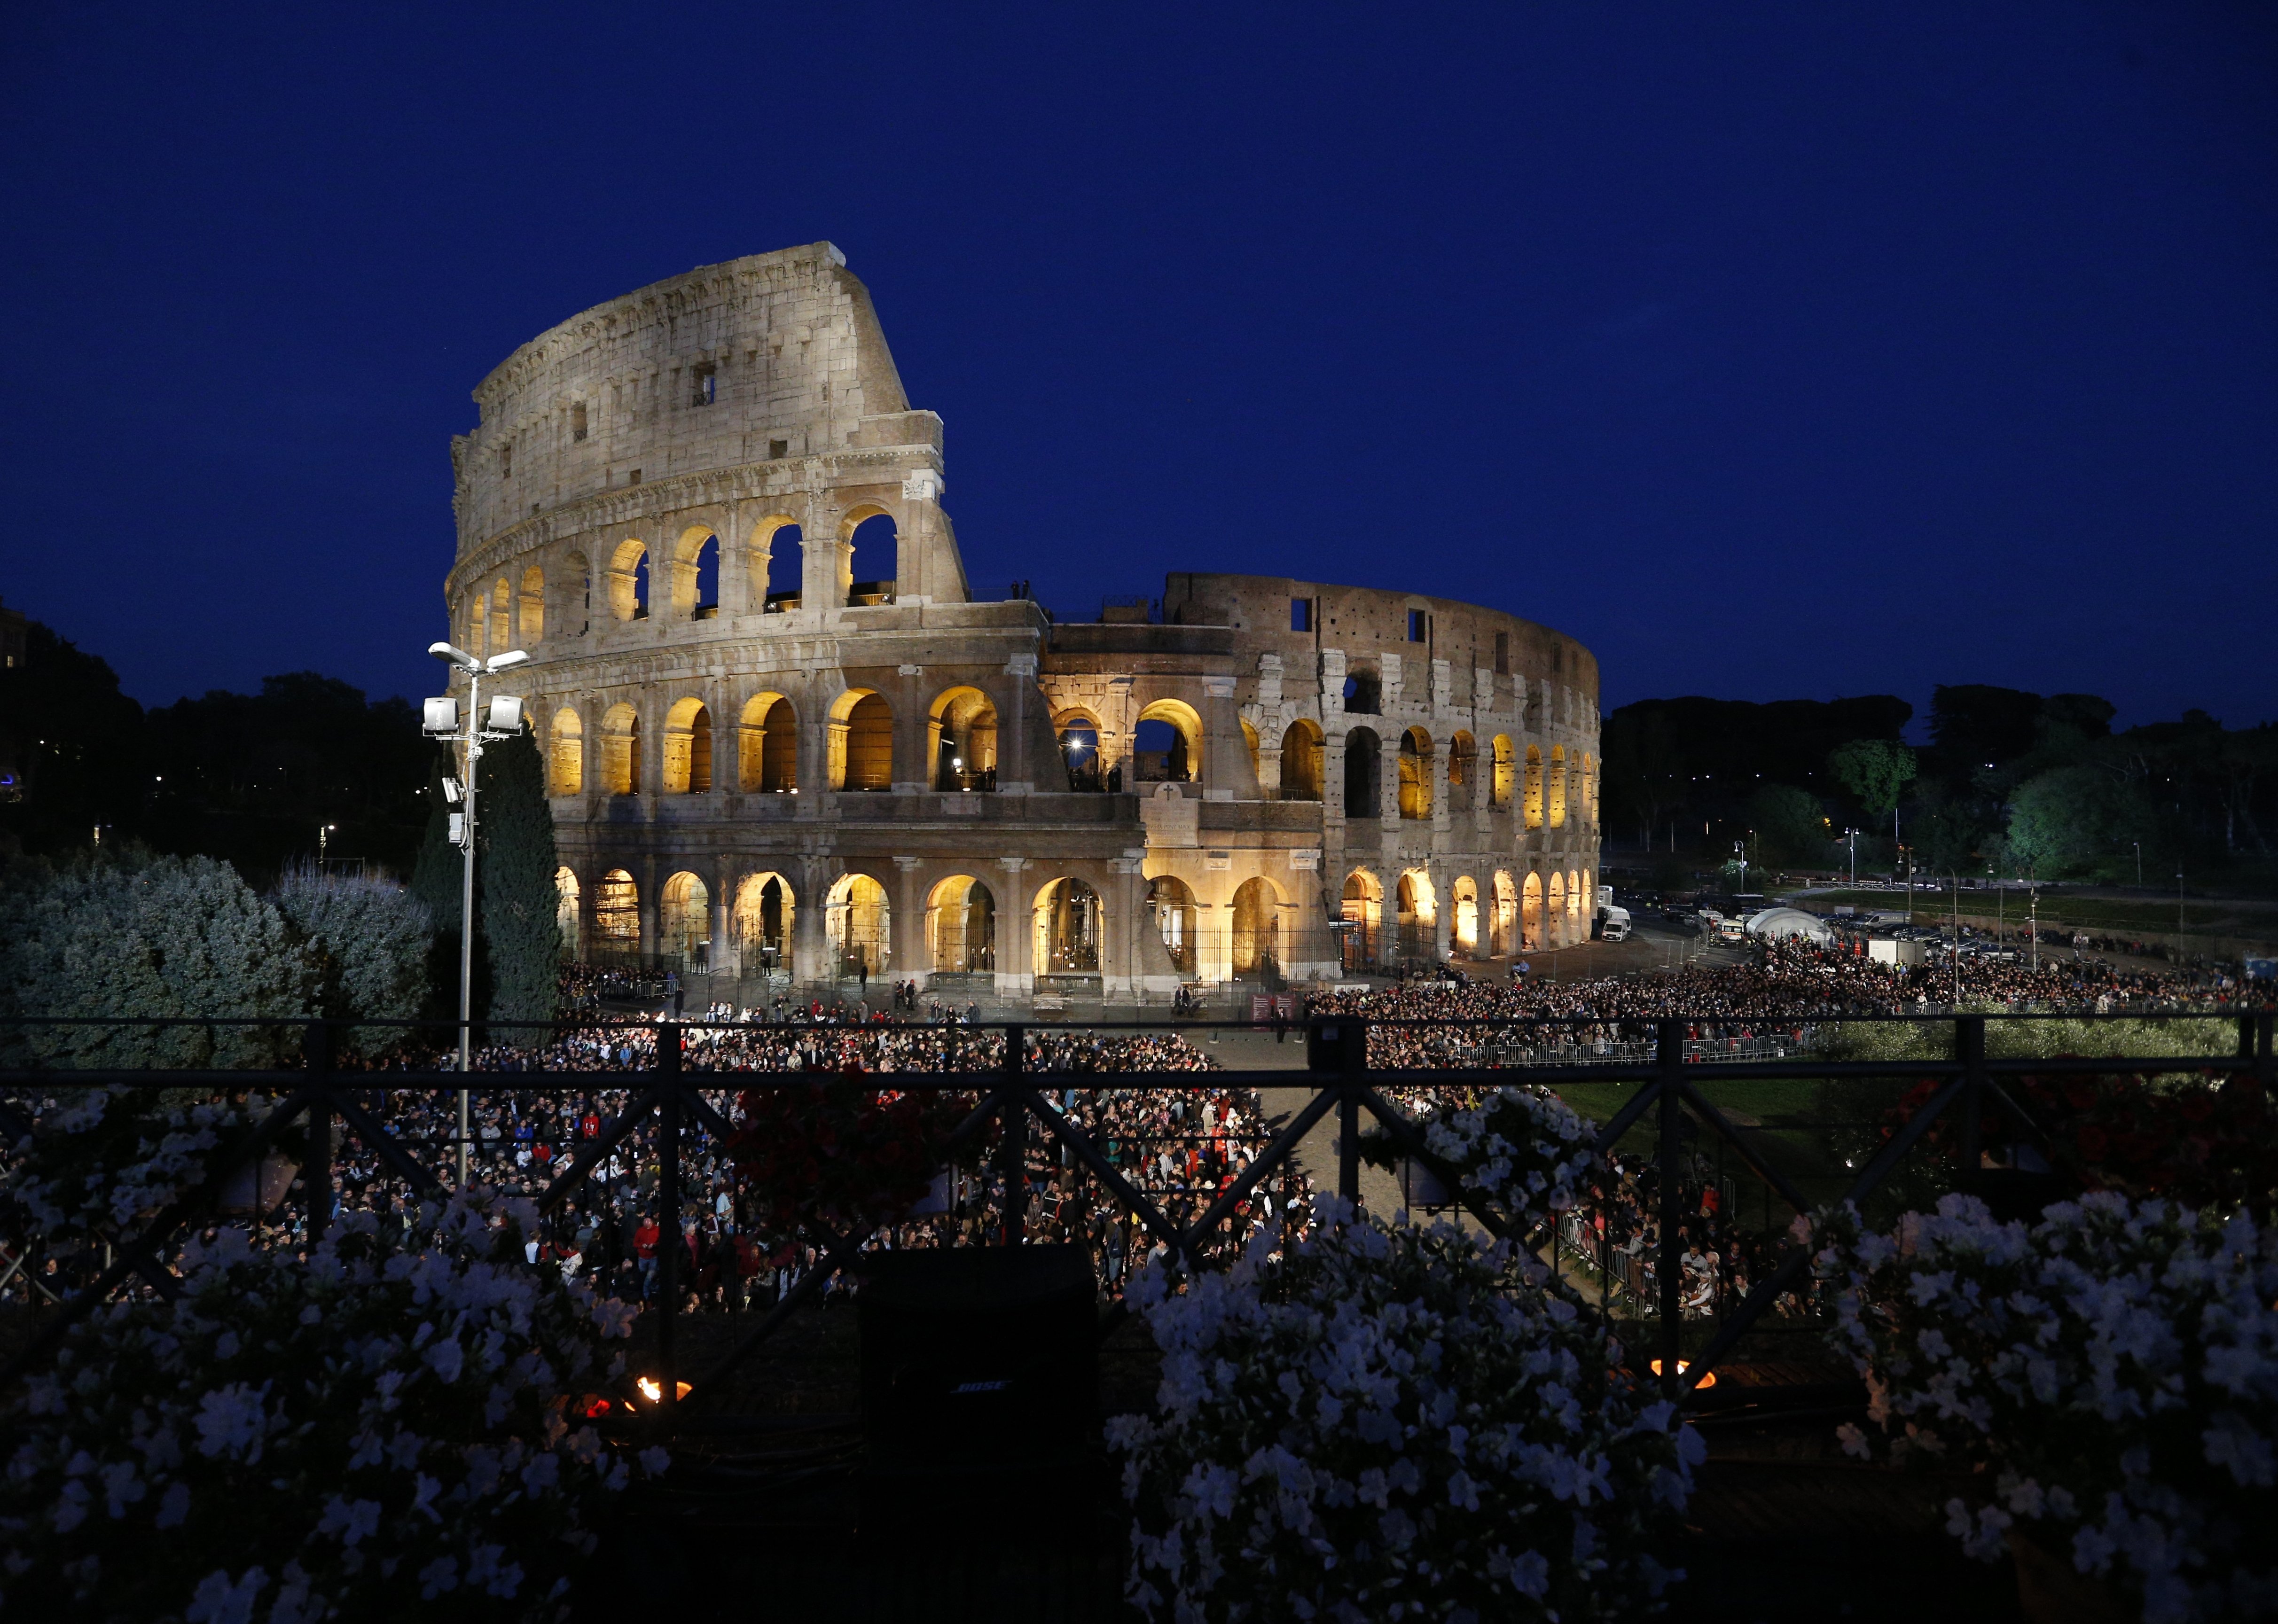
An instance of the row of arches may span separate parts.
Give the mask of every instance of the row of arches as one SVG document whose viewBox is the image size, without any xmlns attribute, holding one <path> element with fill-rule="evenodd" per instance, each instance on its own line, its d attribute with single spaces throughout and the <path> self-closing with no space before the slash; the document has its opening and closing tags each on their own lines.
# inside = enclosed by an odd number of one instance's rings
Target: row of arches
<svg viewBox="0 0 2278 1624">
<path fill-rule="evenodd" d="M 1520 881 L 1501 870 L 1493 874 L 1486 896 L 1472 876 L 1459 876 L 1450 881 L 1445 942 L 1453 957 L 1503 957 L 1517 952 L 1566 944 L 1587 934 L 1587 921 L 1594 916 L 1594 877 L 1587 871 L 1569 870 L 1548 874 L 1529 871 Z M 1393 888 L 1391 929 L 1387 934 L 1385 885 L 1371 870 L 1357 867 L 1346 877 L 1341 900 L 1348 968 L 1356 969 L 1394 957 L 1404 959 L 1436 958 L 1442 938 L 1440 900 L 1428 871 L 1416 867 L 1400 873 Z"/>
<path fill-rule="evenodd" d="M 659 792 L 668 795 L 700 794 L 726 788 L 747 794 L 796 794 L 799 788 L 798 712 L 791 698 L 768 690 L 747 698 L 736 722 L 732 762 L 720 759 L 710 706 L 691 696 L 672 702 L 664 718 Z M 978 688 L 959 685 L 938 694 L 928 710 L 929 786 L 940 790 L 992 790 L 997 787 L 998 720 L 993 700 Z M 847 690 L 832 703 L 828 713 L 824 767 L 828 788 L 846 791 L 887 791 L 893 786 L 895 719 L 891 703 L 873 689 Z M 634 705 L 621 702 L 608 707 L 600 719 L 598 759 L 593 762 L 596 789 L 609 796 L 644 794 L 641 717 Z M 585 793 L 588 765 L 584 721 L 576 705 L 558 705 L 547 725 L 549 790 L 559 797 Z"/>
<path fill-rule="evenodd" d="M 991 887 L 974 875 L 958 874 L 936 881 L 928 892 L 921 928 L 926 967 L 937 976 L 992 973 L 998 965 L 998 905 Z M 1064 875 L 1040 887 L 1031 906 L 1033 962 L 1039 974 L 1088 975 L 1099 972 L 1105 911 L 1097 891 L 1082 879 Z M 823 896 L 823 931 L 833 976 L 882 975 L 894 960 L 892 907 L 884 887 L 869 874 L 852 873 L 837 880 Z M 737 883 L 727 916 L 734 949 L 745 972 L 789 970 L 799 903 L 791 881 L 776 871 L 746 875 Z M 709 969 L 726 963 L 715 942 L 711 892 L 699 875 L 684 870 L 667 878 L 658 891 L 656 951 L 692 968 Z M 629 871 L 613 867 L 594 884 L 590 924 L 592 948 L 602 957 L 638 953 L 641 944 L 640 888 Z M 579 952 L 580 885 L 573 870 L 557 869 L 558 919 L 565 953 Z"/>
<path fill-rule="evenodd" d="M 581 637 L 590 630 L 598 609 L 608 621 L 627 622 L 666 616 L 698 621 L 716 617 L 722 604 L 722 542 L 715 528 L 694 524 L 656 547 L 643 537 L 623 537 L 597 557 L 572 550 L 561 561 L 568 594 L 561 631 Z M 532 564 L 470 591 L 462 617 L 463 645 L 478 656 L 538 644 L 547 635 L 547 572 L 541 565 Z M 835 546 L 836 597 L 849 607 L 891 601 L 898 577 L 899 538 L 892 514 L 876 504 L 864 504 L 844 515 Z M 803 606 L 806 545 L 801 526 L 787 515 L 761 519 L 753 529 L 746 546 L 753 611 L 781 612 Z M 663 605 L 653 601 L 653 580 L 661 575 L 666 587 Z"/>
<path fill-rule="evenodd" d="M 1552 745 L 1547 762 L 1540 745 L 1526 746 L 1522 776 L 1515 746 L 1509 736 L 1498 735 L 1492 739 L 1486 785 L 1492 807 L 1510 807 L 1515 785 L 1523 785 L 1522 813 L 1526 828 L 1564 827 L 1569 819 L 1571 782 L 1578 810 L 1585 818 L 1594 815 L 1594 763 L 1587 754 L 1577 751 L 1571 763 L 1564 745 Z M 1427 730 L 1418 726 L 1401 733 L 1396 748 L 1396 811 L 1402 820 L 1429 820 L 1434 812 L 1436 743 Z M 1343 797 L 1347 819 L 1373 819 L 1380 816 L 1381 743 L 1374 729 L 1359 727 L 1346 734 Z M 1481 775 L 1476 744 L 1469 732 L 1458 731 L 1448 741 L 1447 782 L 1452 804 L 1459 810 L 1472 807 Z M 1300 774 L 1298 782 L 1312 792 L 1292 797 L 1286 790 L 1292 779 L 1285 742 L 1284 798 L 1319 799 L 1319 781 Z M 1303 748 L 1317 748 L 1297 730 L 1313 725 L 1303 721 L 1290 729 Z"/>
</svg>

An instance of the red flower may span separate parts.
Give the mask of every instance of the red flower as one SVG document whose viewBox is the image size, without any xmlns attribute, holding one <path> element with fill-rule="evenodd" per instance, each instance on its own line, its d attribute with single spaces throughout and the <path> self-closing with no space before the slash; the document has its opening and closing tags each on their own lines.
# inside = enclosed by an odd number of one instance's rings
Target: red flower
<svg viewBox="0 0 2278 1624">
<path fill-rule="evenodd" d="M 2075 1141 L 2077 1147 L 2083 1157 L 2092 1163 L 2101 1161 L 2107 1153 L 2108 1142 L 2105 1132 L 2094 1124 L 2081 1124 L 2075 1131 Z"/>
<path fill-rule="evenodd" d="M 2215 1101 L 2211 1090 L 2195 1089 L 2181 1094 L 2176 1101 L 2176 1109 L 2185 1120 L 2192 1122 L 2204 1122 L 2214 1114 Z"/>
</svg>

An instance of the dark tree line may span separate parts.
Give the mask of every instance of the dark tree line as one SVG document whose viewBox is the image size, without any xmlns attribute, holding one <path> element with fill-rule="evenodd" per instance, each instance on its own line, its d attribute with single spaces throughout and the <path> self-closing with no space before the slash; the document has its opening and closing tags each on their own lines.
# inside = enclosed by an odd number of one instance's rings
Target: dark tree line
<svg viewBox="0 0 2278 1624">
<path fill-rule="evenodd" d="M 2169 882 L 2179 868 L 2203 878 L 2266 879 L 2278 865 L 2278 724 L 2228 729 L 2204 712 L 2114 733 L 2114 705 L 2095 695 L 2037 693 L 1984 685 L 1943 685 L 1935 689 L 1923 748 L 1902 742 L 1912 707 L 1892 696 L 1761 705 L 1701 698 L 1640 701 L 1609 715 L 1602 733 L 1608 833 L 1614 840 L 1721 863 L 1742 845 L 1754 863 L 1839 867 L 1850 859 L 1845 833 L 1854 828 L 1861 872 L 1887 872 L 1902 860 L 1930 872 L 2134 881 Z"/>
<path fill-rule="evenodd" d="M 317 856 L 320 826 L 333 824 L 328 855 L 365 858 L 399 875 L 409 871 L 427 814 L 424 793 L 436 756 L 409 702 L 395 698 L 372 700 L 347 682 L 305 671 L 265 678 L 257 695 L 218 690 L 148 711 L 122 691 L 111 667 L 35 621 L 29 626 L 26 663 L 0 672 L 0 764 L 15 780 L 0 800 L 0 842 L 35 855 L 61 856 L 105 841 L 136 840 L 157 852 L 224 858 L 258 886 L 270 884 L 294 860 Z"/>
</svg>

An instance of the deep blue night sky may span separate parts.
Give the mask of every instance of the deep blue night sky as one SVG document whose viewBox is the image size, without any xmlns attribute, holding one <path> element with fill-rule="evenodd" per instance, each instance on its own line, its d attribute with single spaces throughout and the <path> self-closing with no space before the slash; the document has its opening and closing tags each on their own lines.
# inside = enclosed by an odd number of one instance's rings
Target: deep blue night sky
<svg viewBox="0 0 2278 1624">
<path fill-rule="evenodd" d="M 0 41 L 0 278 L 11 317 L 0 385 L 8 505 L 0 595 L 110 659 L 146 703 L 312 667 L 380 692 L 426 692 L 452 538 L 447 438 L 472 422 L 469 390 L 522 339 L 603 299 L 696 265 L 828 237 L 871 288 L 912 399 L 947 420 L 951 507 L 977 592 L 1026 576 L 1063 613 L 1160 587 L 1166 568 L 1239 569 L 1420 590 L 1511 609 L 1581 637 L 1601 658 L 1607 704 L 1693 691 L 1747 699 L 1894 690 L 1923 705 L 1937 681 L 2104 692 L 2129 724 L 2202 705 L 2234 725 L 2278 715 L 2278 14 L 2265 4 L 1387 8 L 326 7 L 60 5 L 32 0 Z"/>
</svg>

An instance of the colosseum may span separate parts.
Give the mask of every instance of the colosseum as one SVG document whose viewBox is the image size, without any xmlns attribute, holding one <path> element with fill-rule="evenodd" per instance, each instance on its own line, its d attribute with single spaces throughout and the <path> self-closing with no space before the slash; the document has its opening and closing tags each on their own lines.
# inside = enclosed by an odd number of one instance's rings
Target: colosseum
<svg viewBox="0 0 2278 1624">
<path fill-rule="evenodd" d="M 1326 980 L 1435 959 L 1491 959 L 1583 939 L 1593 919 L 1598 843 L 1597 667 L 1575 641 L 1513 615 L 1431 597 L 1266 576 L 1170 573 L 1161 599 L 1103 603 L 1097 619 L 1064 620 L 1021 593 L 992 600 L 973 591 L 946 509 L 943 421 L 908 402 L 868 294 L 833 245 L 820 242 L 688 271 L 579 314 L 519 347 L 477 387 L 478 427 L 453 441 L 458 548 L 445 589 L 455 641 L 478 653 L 524 648 L 532 662 L 515 674 L 545 753 L 560 848 L 564 936 L 579 955 L 805 989 L 846 979 L 886 979 L 1011 1001 L 1043 995 L 1159 1003 L 1180 987 Z"/>
</svg>

